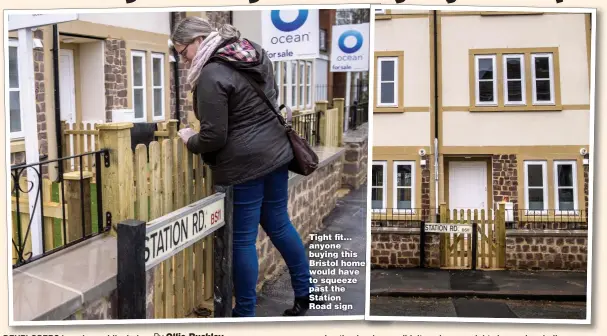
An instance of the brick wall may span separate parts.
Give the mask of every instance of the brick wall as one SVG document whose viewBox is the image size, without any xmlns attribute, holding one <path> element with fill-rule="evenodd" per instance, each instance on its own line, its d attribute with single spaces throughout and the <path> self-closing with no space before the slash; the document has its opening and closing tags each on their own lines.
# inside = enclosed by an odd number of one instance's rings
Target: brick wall
<svg viewBox="0 0 607 336">
<path fill-rule="evenodd" d="M 112 122 L 112 111 L 118 109 L 123 109 L 127 108 L 127 67 L 126 44 L 124 40 L 114 39 L 107 39 L 105 42 L 105 65 L 104 69 L 105 77 L 106 115 L 106 122 Z"/>
<path fill-rule="evenodd" d="M 371 257 L 371 266 L 377 268 L 405 268 L 418 267 L 420 264 L 420 232 L 419 228 L 382 228 L 372 228 Z M 425 266 L 435 268 L 440 266 L 440 239 L 438 234 L 427 234 L 425 240 Z"/>
<path fill-rule="evenodd" d="M 44 56 L 45 53 L 43 48 L 36 48 L 33 52 L 34 65 L 35 83 L 36 110 L 37 118 L 37 126 L 39 146 L 39 155 L 48 155 L 48 139 L 47 135 L 46 112 L 45 93 L 46 91 L 44 71 L 45 71 Z M 43 32 L 41 29 L 38 29 L 32 33 L 34 37 L 43 40 Z"/>
<path fill-rule="evenodd" d="M 368 144 L 368 132 L 367 134 L 368 125 L 364 125 L 355 131 L 348 131 L 344 137 L 344 145 L 346 150 L 344 160 L 344 165 L 343 174 L 341 180 L 342 185 L 355 189 L 357 189 L 366 182 L 367 174 Z"/>
</svg>

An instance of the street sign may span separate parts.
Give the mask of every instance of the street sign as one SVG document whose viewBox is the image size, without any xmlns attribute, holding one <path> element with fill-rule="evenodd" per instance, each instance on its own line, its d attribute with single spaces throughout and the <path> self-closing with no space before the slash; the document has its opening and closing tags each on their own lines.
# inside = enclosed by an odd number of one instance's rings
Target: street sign
<svg viewBox="0 0 607 336">
<path fill-rule="evenodd" d="M 271 10 L 262 12 L 262 45 L 269 57 L 273 61 L 281 61 L 307 59 L 314 59 L 319 57 L 319 33 L 319 9 L 303 9 L 301 10 Z"/>
<path fill-rule="evenodd" d="M 215 194 L 215 195 L 205 198 L 150 222 L 146 228 L 145 257 L 146 271 L 205 237 L 221 227 L 225 224 L 225 208 L 224 204 L 225 200 L 225 194 Z"/>
<path fill-rule="evenodd" d="M 25 28 L 33 28 L 42 26 L 55 24 L 77 20 L 79 15 L 75 13 L 67 13 L 65 14 L 8 14 L 8 30 L 12 31 Z"/>
<path fill-rule="evenodd" d="M 436 233 L 464 234 L 472 234 L 472 224 L 452 224 L 430 223 L 425 223 L 425 232 Z"/>
<path fill-rule="evenodd" d="M 330 72 L 364 72 L 368 71 L 369 63 L 369 23 L 345 25 L 333 25 L 332 36 L 331 61 Z"/>
</svg>

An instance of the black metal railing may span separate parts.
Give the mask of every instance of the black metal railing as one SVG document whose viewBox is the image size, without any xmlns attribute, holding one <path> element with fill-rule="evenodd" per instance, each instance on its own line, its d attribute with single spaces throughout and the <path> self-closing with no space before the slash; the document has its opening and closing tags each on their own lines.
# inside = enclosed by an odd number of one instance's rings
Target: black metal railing
<svg viewBox="0 0 607 336">
<path fill-rule="evenodd" d="M 12 185 L 11 196 L 12 208 L 11 213 L 13 233 L 12 237 L 14 269 L 84 241 L 108 230 L 109 226 L 105 225 L 102 202 L 101 163 L 109 164 L 109 153 L 107 149 L 97 151 L 29 164 L 20 164 L 11 166 Z M 56 181 L 45 180 L 43 171 L 48 171 L 50 166 L 57 164 L 61 173 L 69 160 L 79 160 L 78 170 L 70 172 L 75 179 L 70 179 L 69 196 L 66 200 L 66 180 L 60 172 Z M 87 189 L 84 184 L 83 157 L 94 157 L 95 173 L 87 172 L 87 177 L 94 178 L 95 184 L 89 183 Z M 33 222 L 35 218 L 39 219 L 40 224 L 39 240 L 33 241 L 32 236 Z M 41 247 L 40 253 L 33 255 L 35 245 Z M 33 215 L 31 209 L 39 209 L 38 216 Z M 22 217 L 23 206 L 29 209 L 23 213 L 28 215 Z M 45 206 L 52 213 L 45 216 Z M 52 236 L 48 236 L 46 231 L 50 228 Z M 43 199 L 45 194 L 50 195 L 50 199 Z M 77 225 L 75 220 L 79 215 L 80 221 Z M 29 197 L 34 197 L 34 201 L 30 202 Z M 79 212 L 73 208 L 79 206 Z M 45 186 L 52 190 L 44 190 Z M 76 234 L 80 229 L 82 234 Z M 22 220 L 27 221 L 25 226 Z M 68 219 L 70 225 L 68 229 Z"/>
<path fill-rule="evenodd" d="M 588 230 L 588 218 L 586 210 L 561 210 L 551 209 L 541 210 L 519 209 L 513 210 L 506 210 L 506 228 L 511 229 L 536 230 Z"/>
<path fill-rule="evenodd" d="M 352 105 L 346 108 L 348 109 L 348 120 L 345 120 L 348 129 L 355 130 L 363 124 L 368 122 L 368 105 L 367 101 L 361 102 L 354 101 Z"/>
<path fill-rule="evenodd" d="M 435 222 L 439 218 L 436 212 L 436 209 L 426 208 L 385 208 L 381 209 L 371 209 L 371 227 L 388 227 L 411 228 L 420 228 L 420 222 Z"/>
<path fill-rule="evenodd" d="M 315 146 L 320 145 L 320 111 L 313 112 L 308 112 L 293 116 L 292 119 L 292 126 L 295 131 L 302 137 L 308 141 L 311 146 Z"/>
</svg>

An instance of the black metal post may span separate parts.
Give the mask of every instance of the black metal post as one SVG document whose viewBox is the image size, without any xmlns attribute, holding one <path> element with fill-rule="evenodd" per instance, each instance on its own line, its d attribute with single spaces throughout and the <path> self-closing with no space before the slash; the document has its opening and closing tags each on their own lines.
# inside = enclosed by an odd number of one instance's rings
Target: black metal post
<svg viewBox="0 0 607 336">
<path fill-rule="evenodd" d="M 145 245 L 146 223 L 138 220 L 126 220 L 119 223 L 117 227 L 117 297 L 118 319 L 146 319 L 146 287 Z"/>
<path fill-rule="evenodd" d="M 420 232 L 420 243 L 419 241 L 420 247 L 420 260 L 419 267 L 421 268 L 425 268 L 425 246 L 426 236 L 425 225 L 425 221 L 421 221 Z"/>
<path fill-rule="evenodd" d="M 214 317 L 232 317 L 232 287 L 233 283 L 232 274 L 232 265 L 233 261 L 232 246 L 233 220 L 233 191 L 232 187 L 215 186 L 215 192 L 220 192 L 225 193 L 224 206 L 225 215 L 224 216 L 225 223 L 223 227 L 214 232 L 214 269 L 213 273 L 214 281 Z"/>
<path fill-rule="evenodd" d="M 478 228 L 477 223 L 472 223 L 472 238 L 471 236 L 472 242 L 472 246 L 471 250 L 472 256 L 472 264 L 471 266 L 472 270 L 476 270 L 477 266 L 477 250 Z"/>
</svg>

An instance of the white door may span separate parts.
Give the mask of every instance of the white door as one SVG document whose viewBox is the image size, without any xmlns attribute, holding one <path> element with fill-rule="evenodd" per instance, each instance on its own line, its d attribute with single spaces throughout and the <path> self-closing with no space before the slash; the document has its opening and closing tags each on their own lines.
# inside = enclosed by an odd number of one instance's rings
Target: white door
<svg viewBox="0 0 607 336">
<path fill-rule="evenodd" d="M 484 161 L 451 161 L 449 164 L 449 207 L 451 211 L 463 209 L 464 211 L 478 209 L 480 217 L 480 209 L 487 211 L 487 163 Z"/>
<path fill-rule="evenodd" d="M 61 49 L 59 57 L 60 90 L 60 100 L 61 120 L 64 120 L 71 124 L 76 121 L 75 91 L 74 60 L 73 51 L 68 49 Z"/>
</svg>

